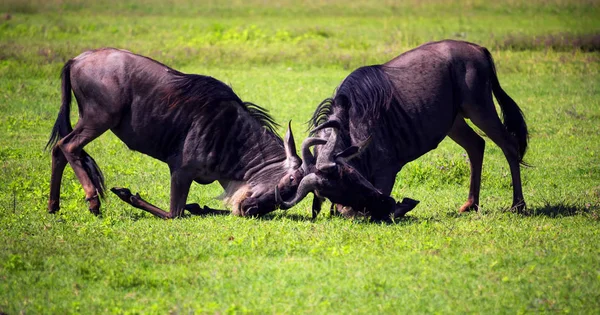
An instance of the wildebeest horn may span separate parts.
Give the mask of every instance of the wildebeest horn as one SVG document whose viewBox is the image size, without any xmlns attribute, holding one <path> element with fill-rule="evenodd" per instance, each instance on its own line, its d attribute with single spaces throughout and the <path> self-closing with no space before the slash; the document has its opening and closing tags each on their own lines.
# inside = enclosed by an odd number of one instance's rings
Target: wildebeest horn
<svg viewBox="0 0 600 315">
<path fill-rule="evenodd" d="M 298 154 L 297 156 L 295 143 L 293 135 L 291 128 L 291 119 L 288 124 L 288 128 L 285 137 L 284 144 L 287 160 L 292 168 L 296 169 L 300 166 L 302 162 Z"/>
<path fill-rule="evenodd" d="M 362 142 L 357 145 L 352 146 L 339 153 L 335 154 L 334 159 L 336 161 L 341 160 L 345 162 L 346 162 L 356 157 L 361 154 L 364 150 L 370 143 L 372 139 L 370 135 L 366 140 Z"/>
<path fill-rule="evenodd" d="M 310 147 L 316 145 L 322 145 L 327 143 L 327 140 L 319 138 L 313 137 L 309 137 L 304 140 L 302 144 L 301 152 L 302 156 L 302 167 L 306 175 L 309 171 L 309 166 L 315 164 L 315 159 L 313 155 L 310 150 Z"/>
<path fill-rule="evenodd" d="M 334 120 L 330 120 L 316 127 L 311 131 L 310 130 L 310 134 L 314 134 L 319 131 L 328 128 L 341 129 L 341 124 L 338 120 L 332 119 Z"/>
<path fill-rule="evenodd" d="M 319 171 L 327 172 L 335 167 L 335 161 L 333 156 L 333 152 L 336 146 L 338 138 L 338 128 L 331 128 L 331 133 L 325 145 L 317 158 L 316 167 Z"/>
<path fill-rule="evenodd" d="M 295 197 L 291 201 L 287 202 L 282 199 L 277 186 L 275 188 L 275 200 L 276 204 L 278 204 L 280 209 L 286 210 L 292 207 L 302 200 L 309 193 L 313 191 L 317 183 L 318 179 L 316 174 L 312 173 L 306 176 L 301 180 L 297 190 Z"/>
</svg>

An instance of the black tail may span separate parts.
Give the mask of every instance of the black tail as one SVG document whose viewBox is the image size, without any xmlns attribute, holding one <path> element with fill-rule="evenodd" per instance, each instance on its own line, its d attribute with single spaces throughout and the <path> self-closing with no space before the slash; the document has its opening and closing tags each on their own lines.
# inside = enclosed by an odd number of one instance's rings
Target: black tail
<svg viewBox="0 0 600 315">
<path fill-rule="evenodd" d="M 61 73 L 62 88 L 61 86 L 62 94 L 62 102 L 57 119 L 53 127 L 49 141 L 47 143 L 45 148 L 54 147 L 59 140 L 64 137 L 73 130 L 70 121 L 70 106 L 72 98 L 70 76 L 70 68 L 74 60 L 69 60 L 64 66 Z"/>
<path fill-rule="evenodd" d="M 100 169 L 93 158 L 83 150 L 81 150 L 82 163 L 85 170 L 88 175 L 101 198 L 104 198 L 105 184 L 103 175 Z"/>
<path fill-rule="evenodd" d="M 70 107 L 72 99 L 70 76 L 70 69 L 74 60 L 69 60 L 64 66 L 61 73 L 62 88 L 62 101 L 58 116 L 52 130 L 49 141 L 47 143 L 45 148 L 54 147 L 58 141 L 73 131 L 70 119 Z M 104 176 L 93 158 L 83 150 L 81 150 L 81 156 L 84 168 L 97 190 L 98 194 L 103 198 L 105 189 Z"/>
<path fill-rule="evenodd" d="M 519 107 L 511 97 L 502 89 L 498 80 L 493 59 L 489 51 L 485 48 L 482 48 L 492 67 L 492 72 L 491 81 L 493 93 L 501 108 L 502 112 L 504 125 L 509 133 L 517 139 L 519 152 L 519 162 L 523 165 L 528 165 L 522 160 L 527 150 L 529 134 L 523 113 Z"/>
</svg>

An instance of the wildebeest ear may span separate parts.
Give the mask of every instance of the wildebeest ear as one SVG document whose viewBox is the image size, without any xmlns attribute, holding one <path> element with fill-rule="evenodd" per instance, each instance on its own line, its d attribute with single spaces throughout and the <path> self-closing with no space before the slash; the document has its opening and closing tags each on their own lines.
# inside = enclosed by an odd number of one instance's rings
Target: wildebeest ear
<svg viewBox="0 0 600 315">
<path fill-rule="evenodd" d="M 366 140 L 362 142 L 357 145 L 352 146 L 336 154 L 335 154 L 334 158 L 336 161 L 340 160 L 345 162 L 350 160 L 356 157 L 362 153 L 366 147 L 370 144 L 371 140 L 371 139 L 370 135 Z"/>
<path fill-rule="evenodd" d="M 295 143 L 293 135 L 291 128 L 291 119 L 288 124 L 288 128 L 285 137 L 284 142 L 284 146 L 286 154 L 287 160 L 290 166 L 295 169 L 300 167 L 302 162 L 299 156 L 297 155 Z"/>
</svg>

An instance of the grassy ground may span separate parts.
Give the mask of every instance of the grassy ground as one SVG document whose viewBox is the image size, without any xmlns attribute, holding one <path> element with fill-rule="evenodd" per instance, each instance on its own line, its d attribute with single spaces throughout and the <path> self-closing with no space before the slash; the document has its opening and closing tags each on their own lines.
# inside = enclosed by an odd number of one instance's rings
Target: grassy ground
<svg viewBox="0 0 600 315">
<path fill-rule="evenodd" d="M 600 306 L 600 60 L 598 39 L 600 8 L 597 1 L 469 1 L 465 3 L 447 0 L 394 2 L 362 1 L 356 4 L 339 1 L 284 1 L 272 6 L 262 1 L 209 2 L 199 5 L 183 0 L 108 1 L 101 5 L 88 1 L 5 1 L 0 4 L 0 239 L 0 310 L 9 313 L 404 313 L 516 313 L 549 312 L 596 313 Z M 309 199 L 287 212 L 280 211 L 259 220 L 231 217 L 192 217 L 170 221 L 161 221 L 128 206 L 110 194 L 104 202 L 101 219 L 87 212 L 82 190 L 69 167 L 64 174 L 60 214 L 46 214 L 51 159 L 43 149 L 60 105 L 59 72 L 64 62 L 86 49 L 108 46 L 124 48 L 156 59 L 185 72 L 208 74 L 229 83 L 242 99 L 267 107 L 280 124 L 292 118 L 297 140 L 306 136 L 305 123 L 318 103 L 355 67 L 385 61 L 424 42 L 446 38 L 465 39 L 491 48 L 502 86 L 522 107 L 531 130 L 531 144 L 526 160 L 534 167 L 523 169 L 524 193 L 529 206 L 527 215 L 510 214 L 511 191 L 509 171 L 501 151 L 488 141 L 484 163 L 481 212 L 457 216 L 457 208 L 467 199 L 468 170 L 463 151 L 449 140 L 405 168 L 399 176 L 392 196 L 418 198 L 422 203 L 399 223 L 385 226 L 322 216 L 310 222 Z M 106 134 L 87 147 L 104 172 L 108 186 L 127 186 L 161 207 L 168 208 L 168 167 L 128 149 L 113 134 Z M 194 186 L 189 199 L 221 209 L 219 185 Z"/>
</svg>

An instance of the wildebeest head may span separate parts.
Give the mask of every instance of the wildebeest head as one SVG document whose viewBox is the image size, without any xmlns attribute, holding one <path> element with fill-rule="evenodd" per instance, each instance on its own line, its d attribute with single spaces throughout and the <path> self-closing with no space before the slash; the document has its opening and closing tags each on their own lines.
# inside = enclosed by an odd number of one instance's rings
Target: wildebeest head
<svg viewBox="0 0 600 315">
<path fill-rule="evenodd" d="M 313 133 L 326 128 L 332 128 L 327 141 L 317 138 L 308 138 L 303 145 L 303 162 L 305 173 L 297 188 L 293 199 L 287 201 L 286 196 L 279 191 L 278 186 L 275 193 L 280 209 L 287 209 L 293 206 L 305 197 L 308 193 L 312 192 L 320 198 L 327 198 L 333 203 L 349 206 L 356 210 L 366 212 L 376 219 L 385 219 L 395 210 L 396 204 L 394 199 L 383 194 L 377 189 L 353 167 L 347 161 L 359 155 L 367 146 L 370 142 L 370 138 L 358 144 L 336 153 L 336 148 L 339 137 L 340 123 L 335 120 L 331 120 L 316 128 Z M 306 144 L 324 144 L 316 159 L 310 152 Z"/>
<path fill-rule="evenodd" d="M 282 163 L 274 165 L 273 167 L 261 170 L 250 182 L 253 182 L 252 189 L 235 189 L 239 192 L 234 193 L 241 195 L 233 199 L 238 199 L 237 205 L 234 205 L 234 214 L 246 216 L 253 216 L 262 215 L 273 211 L 277 209 L 278 205 L 275 194 L 273 194 L 273 186 L 280 196 L 287 199 L 294 197 L 303 177 L 310 172 L 310 165 L 303 162 L 296 152 L 296 148 L 290 121 L 284 140 L 284 145 L 286 158 Z M 325 144 L 326 140 L 314 138 L 303 142 L 301 151 L 304 159 L 310 161 L 312 156 L 310 152 L 310 146 L 318 144 Z"/>
</svg>

